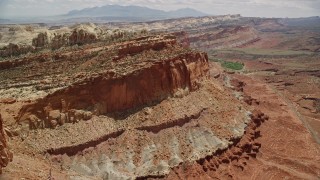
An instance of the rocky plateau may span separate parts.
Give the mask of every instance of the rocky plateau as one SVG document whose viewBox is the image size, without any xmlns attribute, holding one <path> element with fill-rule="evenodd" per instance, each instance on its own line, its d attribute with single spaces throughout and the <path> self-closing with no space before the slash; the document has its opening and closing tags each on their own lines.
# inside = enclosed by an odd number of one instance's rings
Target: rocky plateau
<svg viewBox="0 0 320 180">
<path fill-rule="evenodd" d="M 137 23 L 118 23 L 63 25 L 1 25 L 0 74 L 0 179 L 63 179 L 80 180 L 117 179 L 320 179 L 319 121 L 319 55 L 319 42 L 313 38 L 319 34 L 317 30 L 291 27 L 288 19 L 244 18 L 238 15 L 174 19 Z"/>
</svg>

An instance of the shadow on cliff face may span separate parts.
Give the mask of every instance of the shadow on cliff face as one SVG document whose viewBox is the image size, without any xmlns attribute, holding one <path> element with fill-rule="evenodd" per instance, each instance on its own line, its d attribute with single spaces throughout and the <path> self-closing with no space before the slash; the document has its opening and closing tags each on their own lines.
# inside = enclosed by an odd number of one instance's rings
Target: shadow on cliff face
<svg viewBox="0 0 320 180">
<path fill-rule="evenodd" d="M 105 116 L 112 118 L 115 120 L 124 120 L 128 118 L 128 117 L 132 115 L 140 112 L 147 108 L 150 109 L 163 101 L 164 100 L 156 100 L 140 106 L 135 107 L 131 109 L 122 111 L 118 111 L 110 113 L 105 114 Z M 145 115 L 148 115 L 148 111 L 145 111 Z"/>
<path fill-rule="evenodd" d="M 45 128 L 55 128 L 58 124 L 60 125 L 91 119 L 92 115 L 103 115 L 111 113 L 110 116 L 120 120 L 125 118 L 132 113 L 140 111 L 144 107 L 149 106 L 172 96 L 180 97 L 199 88 L 199 81 L 206 78 L 208 73 L 208 56 L 204 53 L 190 53 L 179 55 L 173 58 L 162 60 L 153 60 L 151 65 L 147 68 L 137 71 L 129 72 L 123 75 L 108 71 L 96 77 L 88 78 L 79 82 L 75 83 L 71 86 L 58 90 L 51 94 L 45 97 L 27 105 L 22 108 L 17 119 L 20 122 L 29 121 L 29 127 L 35 127 L 30 129 Z"/>
</svg>

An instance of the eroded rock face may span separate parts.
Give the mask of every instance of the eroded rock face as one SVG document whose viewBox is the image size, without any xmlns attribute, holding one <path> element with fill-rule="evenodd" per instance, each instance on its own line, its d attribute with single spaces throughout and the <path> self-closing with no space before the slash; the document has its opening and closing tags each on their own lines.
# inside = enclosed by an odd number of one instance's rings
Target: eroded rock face
<svg viewBox="0 0 320 180">
<path fill-rule="evenodd" d="M 190 53 L 179 56 L 174 59 L 170 59 L 162 62 L 155 62 L 152 66 L 141 71 L 128 74 L 114 79 L 110 73 L 82 82 L 66 89 L 60 90 L 38 102 L 31 106 L 32 112 L 43 109 L 48 103 L 52 103 L 53 109 L 60 109 L 58 110 L 50 111 L 48 116 L 43 113 L 38 115 L 40 119 L 45 119 L 49 116 L 50 127 L 55 127 L 59 121 L 60 116 L 60 111 L 63 105 L 61 102 L 61 98 L 68 104 L 70 104 L 69 108 L 79 110 L 69 111 L 69 118 L 68 122 L 74 122 L 80 120 L 87 120 L 91 118 L 92 114 L 99 115 L 118 111 L 122 111 L 156 101 L 159 101 L 167 97 L 181 94 L 182 89 L 187 92 L 195 90 L 199 88 L 199 81 L 207 76 L 208 68 L 208 60 L 205 54 L 199 53 L 194 54 Z M 81 112 L 81 109 L 89 109 L 89 112 Z M 75 119 L 71 120 L 72 116 Z"/>
<path fill-rule="evenodd" d="M 92 33 L 86 31 L 82 29 L 79 30 L 77 29 L 73 31 L 69 38 L 69 44 L 71 45 L 80 44 L 78 45 L 90 43 L 94 42 L 98 40 L 96 35 Z"/>
<path fill-rule="evenodd" d="M 205 84 L 197 90 L 183 97 L 166 99 L 153 106 L 147 107 L 138 112 L 132 114 L 128 117 L 120 120 L 114 120 L 105 116 L 96 117 L 87 122 L 81 122 L 66 126 L 68 128 L 58 128 L 55 130 L 38 130 L 38 133 L 31 132 L 32 136 L 27 141 L 27 143 L 36 144 L 39 150 L 50 154 L 54 163 L 60 163 L 64 169 L 69 169 L 78 173 L 90 176 L 100 177 L 106 179 L 116 179 L 145 178 L 149 176 L 158 177 L 163 177 L 170 172 L 171 168 L 175 167 L 184 162 L 192 162 L 210 155 L 216 151 L 227 148 L 232 143 L 231 139 L 236 138 L 240 138 L 243 134 L 246 126 L 250 119 L 246 111 L 238 111 L 239 102 L 235 101 L 224 92 L 218 90 L 213 86 L 209 84 Z M 42 137 L 40 141 L 35 142 L 36 137 Z M 48 146 L 44 142 L 55 142 Z M 223 100 L 226 104 L 216 104 Z M 226 113 L 222 110 L 226 108 L 230 110 Z M 58 133 L 65 134 L 62 136 L 57 136 Z M 225 123 L 229 125 L 221 125 Z"/>
<path fill-rule="evenodd" d="M 49 90 L 47 94 L 37 96 L 32 100 L 25 103 L 17 117 L 20 135 L 26 148 L 24 152 L 48 153 L 53 163 L 68 172 L 75 172 L 80 175 L 100 177 L 104 179 L 122 179 L 156 177 L 164 177 L 169 174 L 171 169 L 185 162 L 193 162 L 211 155 L 217 151 L 228 148 L 233 143 L 233 139 L 241 138 L 245 132 L 245 129 L 252 118 L 258 119 L 264 116 L 258 112 L 250 119 L 249 113 L 244 106 L 210 78 L 208 58 L 206 53 L 201 52 L 187 48 L 177 43 L 177 39 L 171 35 L 144 36 L 134 40 L 103 47 L 89 47 L 80 51 L 72 51 L 62 54 L 58 57 L 42 54 L 35 56 L 30 60 L 29 81 L 21 85 L 28 86 L 36 85 L 36 91 Z M 58 61 L 38 61 L 39 57 L 52 57 L 56 59 L 65 59 Z M 19 90 L 21 84 L 17 84 L 12 88 Z M 51 73 L 56 74 L 53 79 L 48 78 Z M 3 70 L 10 73 L 14 68 Z M 74 54 L 75 59 L 67 54 Z M 17 75 L 19 80 L 24 77 Z M 46 67 L 52 67 L 52 71 Z"/>
<path fill-rule="evenodd" d="M 44 121 L 44 126 L 54 128 L 67 122 L 73 123 L 79 121 L 91 119 L 92 115 L 98 115 L 127 110 L 163 100 L 168 97 L 181 97 L 199 88 L 201 80 L 207 78 L 209 67 L 207 54 L 200 52 L 184 52 L 169 58 L 150 60 L 143 60 L 150 63 L 146 66 L 132 71 L 127 70 L 126 67 L 120 67 L 127 72 L 119 74 L 111 69 L 93 77 L 89 76 L 66 88 L 61 89 L 34 103 L 23 108 L 20 118 L 21 120 L 28 119 L 31 113 L 31 119 L 35 119 L 34 116 Z M 159 39 L 152 40 L 144 39 L 147 43 L 136 41 L 124 44 L 119 47 L 118 60 L 111 63 L 125 63 L 123 58 L 145 51 L 160 51 L 169 47 L 176 45 L 175 37 L 166 36 Z"/>
<path fill-rule="evenodd" d="M 158 40 L 156 39 L 152 41 L 149 41 L 149 40 L 145 43 L 138 43 L 135 41 L 127 43 L 125 43 L 119 47 L 118 54 L 118 58 L 124 57 L 128 55 L 132 55 L 140 53 L 144 51 L 150 50 L 154 50 L 157 51 L 171 46 L 177 44 L 176 38 L 175 36 L 167 35 L 169 36 L 162 37 L 162 38 Z M 137 40 L 137 41 L 146 40 L 149 38 L 147 37 L 142 37 L 138 39 Z"/>
<path fill-rule="evenodd" d="M 10 43 L 10 44 L 5 47 L 4 48 L 0 50 L 0 55 L 1 57 L 14 56 L 27 53 L 27 52 L 31 52 L 34 51 L 34 47 L 29 45 L 23 45 Z"/>
<path fill-rule="evenodd" d="M 163 177 L 170 173 L 170 169 L 184 162 L 190 162 L 198 160 L 212 154 L 216 151 L 227 148 L 232 143 L 231 139 L 243 136 L 245 128 L 250 120 L 247 110 L 235 99 L 212 82 L 209 73 L 209 66 L 207 54 L 181 46 L 173 35 L 148 36 L 107 47 L 93 48 L 82 51 L 71 51 L 78 58 L 64 61 L 45 62 L 47 67 L 52 62 L 52 66 L 61 66 L 67 61 L 79 63 L 62 69 L 56 79 L 48 80 L 45 84 L 50 84 L 52 92 L 36 99 L 23 107 L 17 118 L 22 134 L 28 134 L 24 139 L 24 143 L 39 153 L 48 153 L 54 164 L 69 172 L 75 172 L 85 176 L 95 176 L 104 179 L 122 179 L 153 177 Z M 36 72 L 37 77 L 49 74 L 46 68 L 43 72 L 36 68 Z M 37 61 L 33 63 L 42 66 L 41 62 Z M 29 129 L 24 122 L 29 122 Z M 96 56 L 89 56 L 88 52 Z"/>
<path fill-rule="evenodd" d="M 48 48 L 57 49 L 61 47 L 71 45 L 69 46 L 76 45 L 76 44 L 81 45 L 95 42 L 99 39 L 98 38 L 96 34 L 80 28 L 76 28 L 71 32 L 60 33 L 56 33 L 50 34 L 49 32 L 39 33 L 37 37 L 33 39 L 32 44 L 34 47 L 41 48 Z"/>
<path fill-rule="evenodd" d="M 196 179 L 200 177 L 207 177 L 203 179 L 214 177 L 218 179 L 234 179 L 234 169 L 238 170 L 243 171 L 247 164 L 248 158 L 256 158 L 257 154 L 258 154 L 261 147 L 261 143 L 257 139 L 261 136 L 259 127 L 260 127 L 262 123 L 266 121 L 269 117 L 260 111 L 255 109 L 251 115 L 252 121 L 248 124 L 242 137 L 233 139 L 233 143 L 228 149 L 217 152 L 204 158 L 200 158 L 194 162 L 182 163 L 176 167 L 172 169 L 169 175 L 164 179 L 176 179 L 181 175 L 189 179 Z M 229 168 L 233 166 L 238 168 Z M 206 175 L 209 174 L 209 176 Z"/>
<path fill-rule="evenodd" d="M 49 38 L 47 33 L 46 32 L 44 33 L 39 33 L 37 37 L 32 40 L 32 44 L 33 46 L 43 48 L 48 46 L 49 44 L 50 39 Z"/>
<path fill-rule="evenodd" d="M 12 161 L 13 155 L 8 149 L 7 145 L 6 136 L 3 127 L 3 120 L 0 113 L 0 154 L 1 158 L 0 159 L 0 175 L 2 172 L 2 168 L 7 166 L 10 161 Z"/>
<path fill-rule="evenodd" d="M 82 24 L 73 27 L 60 29 L 61 30 L 51 30 L 47 29 L 37 30 L 36 31 L 31 29 L 27 31 L 23 28 L 15 29 L 11 29 L 12 33 L 11 34 L 7 34 L 8 38 L 8 43 L 5 42 L 3 46 L 1 46 L 0 53 L 1 57 L 5 57 L 16 56 L 29 53 L 27 52 L 35 52 L 39 50 L 47 48 L 54 49 L 58 49 L 65 46 L 82 45 L 95 42 L 99 40 L 103 40 L 103 37 L 101 37 L 103 30 L 99 28 L 93 24 L 86 25 Z M 22 39 L 23 36 L 30 36 L 26 39 Z"/>
<path fill-rule="evenodd" d="M 68 34 L 56 34 L 52 39 L 51 44 L 51 48 L 54 49 L 59 49 L 59 48 L 67 45 L 68 44 L 68 40 L 69 36 Z"/>
<path fill-rule="evenodd" d="M 176 33 L 180 40 L 186 47 L 190 46 L 205 50 L 214 49 L 230 48 L 237 47 L 245 47 L 256 42 L 260 41 L 261 39 L 257 34 L 253 28 L 249 26 L 220 26 L 213 28 L 209 28 L 202 32 L 200 30 L 196 33 L 192 32 L 188 33 Z"/>
</svg>

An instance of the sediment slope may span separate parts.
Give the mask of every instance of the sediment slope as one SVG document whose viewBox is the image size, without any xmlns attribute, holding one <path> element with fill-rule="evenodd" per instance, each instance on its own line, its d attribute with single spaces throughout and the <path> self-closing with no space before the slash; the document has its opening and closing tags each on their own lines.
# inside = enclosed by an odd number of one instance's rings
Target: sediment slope
<svg viewBox="0 0 320 180">
<path fill-rule="evenodd" d="M 170 173 L 171 168 L 178 166 L 182 162 L 193 162 L 227 148 L 234 143 L 234 139 L 241 138 L 251 120 L 249 109 L 210 77 L 208 57 L 206 53 L 193 50 L 178 43 L 175 36 L 169 35 L 156 35 L 143 37 L 122 43 L 103 46 L 87 45 L 75 50 L 71 48 L 56 56 L 45 52 L 25 57 L 29 64 L 21 63 L 19 59 L 5 61 L 1 65 L 3 78 L 0 92 L 3 98 L 1 102 L 10 104 L 4 113 L 7 119 L 15 122 L 10 125 L 8 131 L 12 138 L 21 138 L 21 144 L 14 144 L 18 152 L 18 158 L 22 154 L 35 154 L 41 157 L 44 153 L 54 167 L 62 167 L 66 176 L 73 177 L 122 178 L 126 179 L 152 177 L 164 177 Z M 28 76 L 19 74 L 20 68 L 33 70 L 27 72 Z M 53 57 L 57 60 L 51 60 L 46 57 Z"/>
</svg>

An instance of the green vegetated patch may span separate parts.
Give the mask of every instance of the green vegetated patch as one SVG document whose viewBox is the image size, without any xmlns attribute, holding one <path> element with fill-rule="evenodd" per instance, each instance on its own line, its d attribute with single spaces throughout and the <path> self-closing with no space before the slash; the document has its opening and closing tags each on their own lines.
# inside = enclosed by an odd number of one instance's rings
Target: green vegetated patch
<svg viewBox="0 0 320 180">
<path fill-rule="evenodd" d="M 222 59 L 216 59 L 214 58 L 209 60 L 216 62 L 219 62 L 223 68 L 233 70 L 242 70 L 244 68 L 244 64 L 239 62 L 226 61 Z"/>
<path fill-rule="evenodd" d="M 224 62 L 221 62 L 222 67 L 229 69 L 236 70 L 242 70 L 244 66 L 242 63 L 238 62 L 222 61 Z"/>
</svg>

